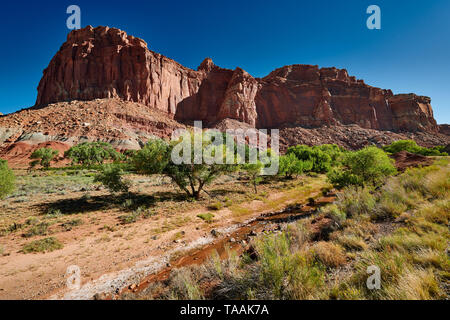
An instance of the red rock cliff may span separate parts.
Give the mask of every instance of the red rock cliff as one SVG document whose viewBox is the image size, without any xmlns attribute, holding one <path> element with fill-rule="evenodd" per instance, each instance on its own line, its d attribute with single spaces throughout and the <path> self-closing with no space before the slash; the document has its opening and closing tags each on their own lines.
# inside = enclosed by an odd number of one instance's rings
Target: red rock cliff
<svg viewBox="0 0 450 320">
<path fill-rule="evenodd" d="M 43 105 L 70 100 L 91 100 L 99 98 L 121 98 L 127 101 L 139 102 L 172 114 L 176 112 L 176 106 L 185 99 L 195 94 L 198 90 L 202 81 L 202 74 L 184 67 L 172 60 L 148 50 L 147 45 L 143 40 L 130 36 L 118 29 L 105 27 L 94 28 L 90 26 L 83 29 L 71 32 L 66 41 L 51 61 L 44 73 L 39 85 L 36 105 Z"/>
<path fill-rule="evenodd" d="M 129 36 L 124 32 L 114 28 L 90 27 L 71 32 L 66 41 L 45 70 L 38 88 L 37 106 L 68 100 L 90 100 L 98 98 L 119 98 L 162 110 L 179 121 L 202 120 L 208 125 L 230 118 L 261 128 L 292 126 L 314 127 L 337 124 L 357 124 L 361 127 L 380 130 L 437 132 L 438 128 L 433 116 L 430 98 L 413 95 L 394 95 L 391 91 L 372 87 L 349 75 L 346 70 L 305 65 L 293 65 L 278 69 L 261 79 L 254 78 L 242 69 L 230 70 L 217 67 L 208 57 L 196 71 L 184 67 L 172 60 L 149 50 L 143 40 Z"/>
</svg>

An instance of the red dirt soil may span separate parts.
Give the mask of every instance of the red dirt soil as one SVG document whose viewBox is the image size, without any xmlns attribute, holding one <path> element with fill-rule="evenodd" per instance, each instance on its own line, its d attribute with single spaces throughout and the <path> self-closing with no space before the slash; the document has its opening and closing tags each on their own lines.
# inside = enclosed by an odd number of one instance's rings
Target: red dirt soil
<svg viewBox="0 0 450 320">
<path fill-rule="evenodd" d="M 393 155 L 392 158 L 395 159 L 395 165 L 398 171 L 404 171 L 409 167 L 427 166 L 432 164 L 433 160 L 431 158 L 417 154 L 414 154 L 406 151 L 402 151 Z"/>
</svg>

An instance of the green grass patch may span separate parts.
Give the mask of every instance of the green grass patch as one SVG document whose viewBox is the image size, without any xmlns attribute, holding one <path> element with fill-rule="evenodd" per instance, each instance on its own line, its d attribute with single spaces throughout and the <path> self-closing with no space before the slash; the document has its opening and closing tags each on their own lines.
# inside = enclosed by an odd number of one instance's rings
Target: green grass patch
<svg viewBox="0 0 450 320">
<path fill-rule="evenodd" d="M 48 237 L 50 238 L 45 238 L 40 240 L 36 240 L 24 245 L 22 249 L 22 252 L 26 254 L 29 253 L 50 252 L 63 248 L 63 244 L 60 241 L 53 237 Z"/>
<path fill-rule="evenodd" d="M 197 217 L 208 223 L 212 223 L 214 218 L 214 215 L 211 213 L 205 213 L 197 215 Z"/>
</svg>

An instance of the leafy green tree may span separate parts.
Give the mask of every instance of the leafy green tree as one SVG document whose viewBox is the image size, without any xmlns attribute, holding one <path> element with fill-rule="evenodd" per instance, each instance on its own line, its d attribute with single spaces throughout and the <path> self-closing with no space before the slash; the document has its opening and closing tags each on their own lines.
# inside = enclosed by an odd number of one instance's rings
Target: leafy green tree
<svg viewBox="0 0 450 320">
<path fill-rule="evenodd" d="M 346 152 L 347 152 L 344 148 L 339 146 L 335 144 L 325 144 L 323 145 L 313 146 L 313 149 L 317 149 L 324 152 L 329 155 L 332 161 L 332 166 L 336 166 L 339 162 L 339 158 Z"/>
<path fill-rule="evenodd" d="M 349 185 L 365 185 L 370 184 L 375 186 L 379 185 L 384 181 L 386 177 L 397 173 L 392 161 L 384 151 L 376 147 L 367 147 L 355 152 L 350 152 L 346 154 L 343 160 L 343 168 L 333 169 L 328 175 L 329 181 L 339 188 Z"/>
<path fill-rule="evenodd" d="M 427 148 L 419 146 L 414 140 L 398 140 L 389 145 L 383 147 L 384 151 L 394 154 L 403 151 L 405 151 L 426 156 L 446 156 L 449 154 L 442 152 L 444 147 L 440 146 L 432 148 Z"/>
<path fill-rule="evenodd" d="M 210 137 L 204 134 L 195 138 L 196 134 L 190 133 L 169 144 L 157 139 L 149 141 L 145 147 L 136 153 L 132 161 L 136 170 L 144 174 L 163 174 L 171 178 L 176 185 L 190 197 L 199 199 L 205 186 L 209 184 L 221 175 L 235 171 L 238 167 L 235 160 L 232 165 L 226 163 L 227 154 L 234 151 L 227 150 L 226 146 L 222 143 L 218 144 Z M 195 147 L 194 143 L 195 139 L 202 140 L 200 147 L 201 151 L 200 155 L 195 153 Z M 191 161 L 176 163 L 172 156 L 183 157 Z M 221 159 L 222 164 L 218 164 L 217 159 Z M 212 157 L 216 161 L 210 161 Z M 203 154 L 203 159 L 198 158 L 202 156 Z"/>
<path fill-rule="evenodd" d="M 306 171 L 310 171 L 313 166 L 313 162 L 310 160 L 303 161 L 299 159 L 292 153 L 279 157 L 279 175 L 283 175 L 288 178 L 292 178 L 294 174 L 297 176 L 301 174 Z"/>
<path fill-rule="evenodd" d="M 92 165 L 101 164 L 108 160 L 117 161 L 121 160 L 125 157 L 115 150 L 110 144 L 103 142 L 85 142 L 72 147 L 64 153 L 64 157 L 71 159 L 73 164 L 79 164 L 84 166 L 88 166 Z"/>
<path fill-rule="evenodd" d="M 311 171 L 318 173 L 327 173 L 331 168 L 332 164 L 332 160 L 330 156 L 322 150 L 304 145 L 301 145 L 288 148 L 286 155 L 294 154 L 297 159 L 304 161 L 311 161 L 313 165 Z"/>
<path fill-rule="evenodd" d="M 50 168 L 51 163 L 59 153 L 58 151 L 50 148 L 41 148 L 36 150 L 31 154 L 30 159 L 36 159 L 30 163 L 30 167 L 34 167 L 35 166 L 39 163 L 42 167 L 46 168 Z"/>
<path fill-rule="evenodd" d="M 128 192 L 131 184 L 130 181 L 122 179 L 124 173 L 120 166 L 112 164 L 108 164 L 103 166 L 100 172 L 94 177 L 94 182 L 100 182 L 112 193 L 124 192 L 122 193 Z"/>
<path fill-rule="evenodd" d="M 257 185 L 261 182 L 262 179 L 261 174 L 263 167 L 264 169 L 264 165 L 261 161 L 257 161 L 257 163 L 251 164 L 252 163 L 243 164 L 241 168 L 249 179 L 250 183 L 253 185 L 255 194 L 256 193 L 258 193 L 257 189 Z"/>
<path fill-rule="evenodd" d="M 4 199 L 7 195 L 14 191 L 15 187 L 15 176 L 13 172 L 8 166 L 7 161 L 5 160 L 0 159 L 0 199 Z"/>
</svg>

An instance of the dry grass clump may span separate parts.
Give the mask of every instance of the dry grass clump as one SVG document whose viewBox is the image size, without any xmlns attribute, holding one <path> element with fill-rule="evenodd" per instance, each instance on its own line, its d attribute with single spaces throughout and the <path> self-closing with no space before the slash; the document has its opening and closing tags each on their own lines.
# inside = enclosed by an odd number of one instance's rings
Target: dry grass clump
<svg viewBox="0 0 450 320">
<path fill-rule="evenodd" d="M 312 246 L 311 251 L 313 258 L 324 265 L 329 268 L 336 268 L 341 266 L 346 263 L 346 256 L 344 251 L 340 245 L 331 242 L 327 242 L 321 241 Z"/>
<path fill-rule="evenodd" d="M 365 250 L 369 247 L 368 246 L 364 240 L 364 239 L 358 236 L 351 234 L 344 234 L 336 239 L 337 244 L 338 243 L 347 250 L 350 251 L 360 251 Z"/>
<path fill-rule="evenodd" d="M 371 212 L 375 206 L 376 202 L 375 198 L 371 191 L 371 189 L 367 187 L 349 186 L 338 195 L 338 199 L 336 203 L 339 209 L 344 212 L 348 218 L 356 217 L 362 215 L 367 214 Z"/>
</svg>

